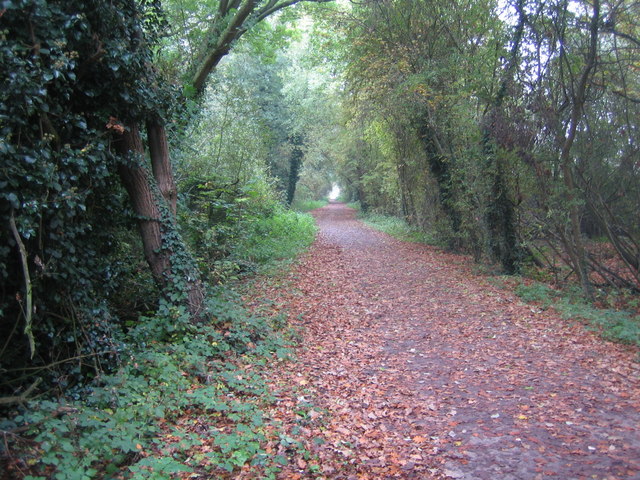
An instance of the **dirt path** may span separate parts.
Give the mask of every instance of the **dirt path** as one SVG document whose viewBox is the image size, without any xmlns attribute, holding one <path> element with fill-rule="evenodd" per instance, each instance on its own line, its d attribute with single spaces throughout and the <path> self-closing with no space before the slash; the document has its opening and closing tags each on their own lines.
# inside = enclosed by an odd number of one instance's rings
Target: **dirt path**
<svg viewBox="0 0 640 480">
<path fill-rule="evenodd" d="M 282 394 L 280 407 L 294 411 L 298 403 L 310 401 L 328 412 L 324 419 L 312 417 L 301 427 L 317 460 L 299 458 L 282 478 L 380 478 L 535 479 L 640 479 L 640 387 L 637 351 L 605 342 L 580 327 L 521 303 L 513 294 L 491 285 L 487 279 L 473 275 L 467 258 L 441 252 L 434 248 L 401 242 L 368 228 L 354 219 L 353 211 L 338 203 L 314 212 L 320 227 L 320 236 L 295 273 L 296 292 L 286 299 L 293 317 L 303 328 L 302 348 L 298 351 L 297 373 L 276 372 L 274 384 L 299 386 L 295 399 Z"/>
</svg>

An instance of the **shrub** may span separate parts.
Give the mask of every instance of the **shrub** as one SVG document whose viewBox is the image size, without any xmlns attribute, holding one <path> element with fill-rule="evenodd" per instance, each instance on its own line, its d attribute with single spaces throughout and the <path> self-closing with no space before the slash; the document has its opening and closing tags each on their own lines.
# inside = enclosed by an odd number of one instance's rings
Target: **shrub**
<svg viewBox="0 0 640 480">
<path fill-rule="evenodd" d="M 300 212 L 306 212 L 317 209 L 323 207 L 328 204 L 328 200 L 295 200 L 291 206 L 292 210 Z"/>
<path fill-rule="evenodd" d="M 24 428 L 29 441 L 27 447 L 15 436 L 10 444 L 14 457 L 22 460 L 9 465 L 9 471 L 17 475 L 17 467 L 28 469 L 32 479 L 72 480 L 110 477 L 128 470 L 134 478 L 171 478 L 174 473 L 199 470 L 211 475 L 251 464 L 260 469 L 260 476 L 268 478 L 279 466 L 262 448 L 265 440 L 263 408 L 273 400 L 260 374 L 243 366 L 242 357 L 247 355 L 267 359 L 283 355 L 284 347 L 281 338 L 267 319 L 254 317 L 238 304 L 238 296 L 217 288 L 209 298 L 209 307 L 215 325 L 194 327 L 174 314 L 155 317 L 156 332 L 147 341 L 128 345 L 128 358 L 117 372 L 96 379 L 89 385 L 59 401 L 39 401 L 30 403 L 29 408 L 2 426 L 7 429 Z M 131 334 L 136 341 L 146 333 L 142 326 Z M 163 331 L 170 342 L 159 341 L 157 331 Z M 198 422 L 208 425 L 201 429 Z M 201 453 L 196 447 L 204 446 Z"/>
<path fill-rule="evenodd" d="M 270 266 L 293 258 L 312 243 L 317 229 L 312 216 L 280 208 L 269 217 L 252 217 L 243 222 L 245 234 L 235 246 L 234 251 L 234 257 L 245 261 L 249 261 L 264 266 Z"/>
</svg>

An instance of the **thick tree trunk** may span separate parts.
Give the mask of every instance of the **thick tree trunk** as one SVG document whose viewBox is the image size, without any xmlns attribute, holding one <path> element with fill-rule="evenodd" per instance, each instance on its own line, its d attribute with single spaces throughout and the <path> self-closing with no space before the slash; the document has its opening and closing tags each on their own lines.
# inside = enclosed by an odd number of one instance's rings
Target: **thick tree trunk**
<svg viewBox="0 0 640 480">
<path fill-rule="evenodd" d="M 157 185 L 161 193 L 168 205 L 173 216 L 175 217 L 177 210 L 177 191 L 173 174 L 165 126 L 158 120 L 148 120 L 147 127 L 148 143 L 153 175 Z"/>
<path fill-rule="evenodd" d="M 407 175 L 408 176 L 406 164 L 402 161 L 402 163 L 396 165 L 397 173 L 399 181 L 399 186 L 401 201 L 402 214 L 404 218 L 409 224 L 414 225 L 416 214 L 411 194 L 411 190 L 408 185 Z"/>
<path fill-rule="evenodd" d="M 241 7 L 236 10 L 234 15 L 222 33 L 217 32 L 217 25 L 214 25 L 206 40 L 203 50 L 199 56 L 196 70 L 192 79 L 192 83 L 197 95 L 201 95 L 204 91 L 206 84 L 206 80 L 210 74 L 224 56 L 228 54 L 232 44 L 236 40 L 241 37 L 246 30 L 245 23 L 256 7 L 256 0 L 247 0 Z M 221 16 L 227 15 L 226 8 L 222 8 L 220 12 Z M 213 44 L 213 48 L 209 47 Z"/>
<path fill-rule="evenodd" d="M 439 200 L 440 207 L 450 223 L 453 238 L 449 240 L 448 245 L 452 250 L 459 250 L 462 246 L 459 236 L 462 230 L 462 220 L 461 215 L 458 209 L 455 205 L 456 198 L 452 182 L 452 176 L 450 170 L 450 162 L 447 160 L 445 150 L 438 138 L 437 134 L 431 126 L 430 118 L 426 118 L 423 124 L 418 127 L 418 135 L 421 141 L 426 156 L 430 171 L 438 186 Z"/>
<path fill-rule="evenodd" d="M 482 122 L 482 145 L 484 156 L 483 168 L 484 174 L 491 182 L 490 188 L 487 199 L 487 209 L 485 217 L 488 233 L 489 252 L 492 258 L 500 262 L 505 273 L 510 274 L 517 273 L 520 267 L 519 263 L 522 256 L 522 249 L 518 243 L 516 220 L 516 212 L 509 196 L 504 167 L 498 156 L 497 149 L 498 140 L 494 134 L 496 122 L 503 105 L 517 62 L 518 54 L 526 20 L 523 0 L 519 0 L 517 7 L 519 18 L 515 31 L 508 64 L 502 77 L 498 91 L 489 111 Z"/>
<path fill-rule="evenodd" d="M 119 140 L 115 142 L 116 149 L 121 156 L 126 157 L 136 156 L 140 159 L 130 159 L 126 161 L 121 161 L 118 165 L 118 174 L 129 196 L 132 208 L 138 217 L 138 225 L 141 235 L 144 254 L 156 283 L 162 291 L 165 281 L 165 274 L 170 271 L 170 265 L 169 256 L 162 249 L 161 214 L 150 186 L 151 180 L 149 171 L 138 164 L 144 156 L 144 149 L 138 126 L 132 125 L 124 132 Z"/>
<path fill-rule="evenodd" d="M 182 298 L 194 320 L 201 320 L 205 295 L 203 286 L 177 230 L 173 214 L 172 214 L 149 171 L 142 162 L 144 158 L 144 149 L 139 129 L 136 125 L 131 125 L 120 136 L 115 143 L 115 147 L 123 159 L 118 165 L 118 173 L 122 183 L 129 196 L 132 207 L 138 218 L 138 224 L 142 241 L 144 254 L 152 273 L 154 280 L 164 298 L 175 303 L 176 299 Z"/>
<path fill-rule="evenodd" d="M 496 151 L 496 141 L 493 134 L 492 124 L 485 121 L 483 128 L 483 145 L 484 161 L 482 165 L 485 176 L 490 179 L 491 184 L 487 193 L 487 206 L 485 217 L 488 233 L 489 253 L 493 259 L 500 262 L 505 274 L 514 274 L 518 272 L 522 255 L 522 250 L 518 242 L 516 222 L 516 214 L 513 203 L 509 197 L 509 193 L 504 171 L 504 167 Z M 494 114 L 501 105 L 495 105 Z"/>
</svg>

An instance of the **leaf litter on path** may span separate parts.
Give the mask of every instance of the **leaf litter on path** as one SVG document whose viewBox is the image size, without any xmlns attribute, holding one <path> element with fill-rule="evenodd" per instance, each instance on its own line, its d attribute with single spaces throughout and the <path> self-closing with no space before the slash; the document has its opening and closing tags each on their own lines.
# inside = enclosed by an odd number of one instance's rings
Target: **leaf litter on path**
<svg viewBox="0 0 640 480">
<path fill-rule="evenodd" d="M 289 451 L 292 460 L 279 478 L 376 479 L 384 478 L 493 480 L 542 479 L 640 479 L 640 387 L 636 349 L 605 342 L 579 325 L 566 323 L 550 310 L 542 312 L 520 302 L 513 293 L 495 287 L 485 278 L 473 274 L 467 258 L 427 246 L 399 241 L 355 221 L 354 211 L 341 204 L 331 204 L 314 212 L 320 229 L 318 239 L 291 275 L 292 286 L 268 293 L 287 305 L 291 322 L 301 333 L 295 362 L 273 369 L 270 382 L 279 399 L 271 414 L 303 437 L 307 453 Z M 310 403 L 316 408 L 300 418 L 299 404 Z"/>
</svg>

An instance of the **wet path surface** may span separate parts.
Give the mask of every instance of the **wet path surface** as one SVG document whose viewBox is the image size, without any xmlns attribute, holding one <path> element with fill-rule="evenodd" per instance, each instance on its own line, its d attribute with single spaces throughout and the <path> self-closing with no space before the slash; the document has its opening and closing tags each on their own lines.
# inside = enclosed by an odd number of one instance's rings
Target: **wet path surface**
<svg viewBox="0 0 640 480">
<path fill-rule="evenodd" d="M 299 369 L 292 380 L 304 385 L 312 402 L 327 411 L 329 422 L 311 433 L 322 436 L 324 443 L 314 448 L 322 469 L 308 478 L 370 478 L 547 479 L 640 479 L 640 385 L 636 351 L 603 341 L 579 325 L 572 325 L 552 312 L 522 304 L 510 291 L 493 286 L 489 279 L 473 275 L 469 259 L 425 246 L 401 242 L 368 228 L 354 219 L 354 212 L 340 204 L 332 204 L 315 212 L 320 229 L 319 238 L 296 272 L 296 294 L 290 299 L 292 315 L 303 329 L 303 346 L 298 353 Z"/>
</svg>

